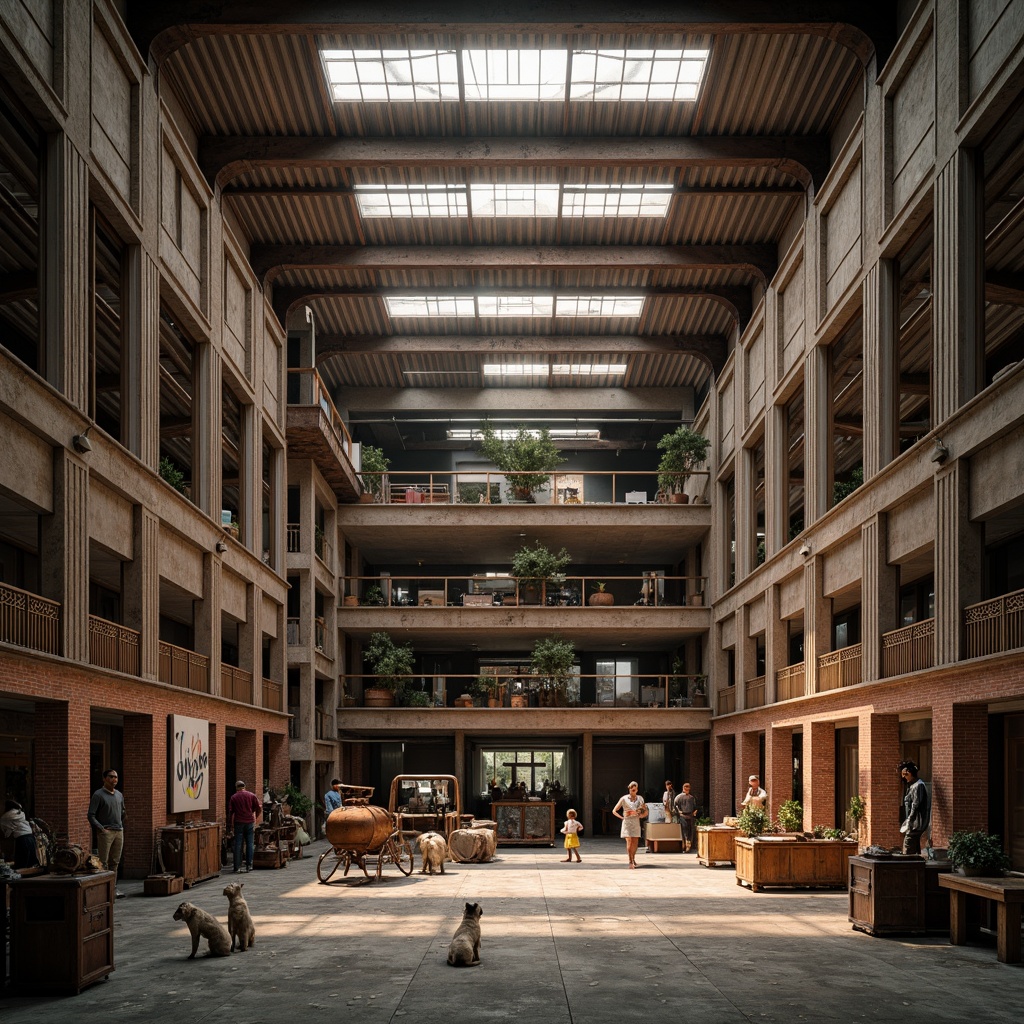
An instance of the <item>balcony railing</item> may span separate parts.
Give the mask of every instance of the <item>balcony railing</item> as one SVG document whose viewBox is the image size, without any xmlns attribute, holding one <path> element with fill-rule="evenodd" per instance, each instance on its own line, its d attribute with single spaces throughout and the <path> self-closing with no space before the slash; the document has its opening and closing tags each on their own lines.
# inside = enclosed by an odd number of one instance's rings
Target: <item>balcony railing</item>
<svg viewBox="0 0 1024 1024">
<path fill-rule="evenodd" d="M 89 660 L 92 665 L 110 670 L 138 676 L 140 668 L 140 632 L 94 615 L 89 615 Z"/>
<path fill-rule="evenodd" d="M 301 552 L 301 530 L 299 524 L 287 524 L 287 549 L 288 553 L 297 553 Z"/>
<path fill-rule="evenodd" d="M 333 719 L 321 706 L 314 709 L 315 717 L 315 731 L 316 739 L 320 740 L 337 739 L 337 730 L 334 724 Z"/>
<path fill-rule="evenodd" d="M 346 457 L 351 461 L 352 457 L 352 439 L 325 386 L 317 370 L 310 368 L 289 368 L 288 373 L 288 404 L 302 406 L 319 406 L 328 421 L 331 431 Z"/>
<path fill-rule="evenodd" d="M 159 680 L 164 683 L 200 692 L 209 692 L 209 660 L 207 656 L 160 640 L 159 645 Z"/>
<path fill-rule="evenodd" d="M 754 708 L 764 706 L 765 702 L 765 676 L 759 676 L 746 681 L 745 686 L 745 708 Z"/>
<path fill-rule="evenodd" d="M 359 604 L 386 607 L 424 607 L 428 608 L 501 607 L 524 605 L 545 605 L 549 607 L 602 607 L 602 602 L 594 599 L 599 591 L 611 596 L 613 606 L 672 607 L 703 604 L 703 593 L 707 577 L 666 576 L 650 573 L 624 577 L 568 576 L 560 583 L 535 585 L 533 581 L 497 574 L 483 573 L 471 576 L 367 577 L 348 577 L 344 579 L 345 607 Z"/>
<path fill-rule="evenodd" d="M 331 651 L 329 647 L 327 635 L 326 623 L 324 617 L 316 617 L 314 620 L 314 635 L 315 647 L 317 651 L 329 657 L 331 656 Z"/>
<path fill-rule="evenodd" d="M 819 692 L 858 684 L 862 681 L 862 645 L 858 643 L 818 656 L 818 682 Z"/>
<path fill-rule="evenodd" d="M 297 645 L 300 641 L 300 617 L 288 617 L 286 625 L 286 640 L 288 645 Z"/>
<path fill-rule="evenodd" d="M 555 686 L 537 673 L 511 671 L 493 675 L 493 685 L 482 689 L 478 683 L 479 675 L 445 674 L 412 674 L 398 677 L 396 704 L 409 704 L 411 694 L 424 693 L 430 706 L 435 703 L 436 694 L 445 706 L 463 706 L 455 702 L 467 696 L 474 706 L 487 707 L 492 699 L 497 707 L 581 707 L 654 709 L 707 708 L 707 698 L 703 687 L 704 675 L 638 675 L 572 674 L 565 686 Z M 377 688 L 391 689 L 390 678 L 371 674 L 341 676 L 345 694 L 353 695 Z M 595 699 L 584 702 L 580 694 L 585 688 Z M 412 706 L 422 708 L 424 698 L 420 697 Z M 348 705 L 343 704 L 338 713 L 343 713 Z"/>
<path fill-rule="evenodd" d="M 301 739 L 301 729 L 300 708 L 297 706 L 288 706 L 288 713 L 292 716 L 289 720 L 289 726 L 288 730 L 290 739 Z"/>
<path fill-rule="evenodd" d="M 248 704 L 253 704 L 253 677 L 251 672 L 227 664 L 221 663 L 221 695 L 230 699 Z"/>
<path fill-rule="evenodd" d="M 314 533 L 314 552 L 319 559 L 328 569 L 333 570 L 333 551 L 331 543 L 321 531 L 317 530 Z"/>
<path fill-rule="evenodd" d="M 717 692 L 716 709 L 718 715 L 722 715 L 734 712 L 736 708 L 736 693 L 734 685 L 721 690 Z"/>
<path fill-rule="evenodd" d="M 779 701 L 805 696 L 806 687 L 805 666 L 802 662 L 778 670 L 776 674 L 776 697 Z"/>
<path fill-rule="evenodd" d="M 377 503 L 411 505 L 460 504 L 465 505 L 534 504 L 540 505 L 667 504 L 673 499 L 658 490 L 657 471 L 556 471 L 548 474 L 548 484 L 532 494 L 528 500 L 516 498 L 516 478 L 522 476 L 537 478 L 537 474 L 505 473 L 498 470 L 455 472 L 449 470 L 417 471 L 360 472 L 364 487 L 375 496 Z M 706 501 L 709 475 L 708 470 L 697 470 L 689 473 L 678 474 L 680 490 L 687 500 Z"/>
<path fill-rule="evenodd" d="M 6 584 L 0 584 L 0 641 L 54 655 L 60 654 L 60 603 Z"/>
<path fill-rule="evenodd" d="M 263 678 L 262 683 L 262 706 L 267 709 L 277 711 L 281 711 L 283 707 L 283 702 L 282 695 L 283 689 L 281 684 L 267 678 Z"/>
<path fill-rule="evenodd" d="M 887 677 L 930 668 L 934 662 L 935 619 L 933 618 L 920 621 L 882 635 L 882 677 Z"/>
<path fill-rule="evenodd" d="M 1013 650 L 1024 647 L 1024 590 L 1018 590 L 989 600 L 966 607 L 964 611 L 967 634 L 967 656 L 971 658 Z"/>
</svg>

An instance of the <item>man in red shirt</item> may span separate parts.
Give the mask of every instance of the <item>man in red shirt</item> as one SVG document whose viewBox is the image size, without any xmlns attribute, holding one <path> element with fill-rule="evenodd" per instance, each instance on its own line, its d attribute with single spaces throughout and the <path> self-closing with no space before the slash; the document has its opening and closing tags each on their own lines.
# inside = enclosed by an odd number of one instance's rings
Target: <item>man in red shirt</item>
<svg viewBox="0 0 1024 1024">
<path fill-rule="evenodd" d="M 229 800 L 228 809 L 229 824 L 234 830 L 234 873 L 238 873 L 243 867 L 242 853 L 244 839 L 245 843 L 244 871 L 250 871 L 253 865 L 254 849 L 254 835 L 255 823 L 262 813 L 262 805 L 254 793 L 246 790 L 244 781 L 240 780 L 236 782 L 236 790 Z"/>
</svg>

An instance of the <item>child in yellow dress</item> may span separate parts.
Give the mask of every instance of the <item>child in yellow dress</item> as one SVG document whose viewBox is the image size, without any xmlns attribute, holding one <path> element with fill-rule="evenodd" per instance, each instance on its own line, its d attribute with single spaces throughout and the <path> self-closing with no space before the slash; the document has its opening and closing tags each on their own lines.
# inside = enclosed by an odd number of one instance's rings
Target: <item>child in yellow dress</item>
<svg viewBox="0 0 1024 1024">
<path fill-rule="evenodd" d="M 564 845 L 567 855 L 563 862 L 571 862 L 574 852 L 577 862 L 581 861 L 579 850 L 580 844 L 578 836 L 583 830 L 583 826 L 577 819 L 577 812 L 573 809 L 567 809 L 567 819 L 560 832 L 565 835 Z"/>
</svg>

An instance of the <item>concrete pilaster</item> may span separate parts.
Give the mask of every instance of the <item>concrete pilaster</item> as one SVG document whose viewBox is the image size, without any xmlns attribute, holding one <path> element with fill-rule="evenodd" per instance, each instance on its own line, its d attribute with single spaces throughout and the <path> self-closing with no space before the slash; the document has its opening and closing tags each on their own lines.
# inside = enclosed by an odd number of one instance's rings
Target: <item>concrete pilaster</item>
<svg viewBox="0 0 1024 1024">
<path fill-rule="evenodd" d="M 222 563 L 219 557 L 208 552 L 203 554 L 203 597 L 194 603 L 195 613 L 194 631 L 196 652 L 209 656 L 209 692 L 218 696 L 221 692 L 220 676 L 221 654 L 221 579 Z"/>
<path fill-rule="evenodd" d="M 807 528 L 822 516 L 831 506 L 831 493 L 832 435 L 827 346 L 820 345 L 811 349 L 805 360 L 804 415 L 804 523 Z"/>
<path fill-rule="evenodd" d="M 254 693 L 259 691 L 262 668 L 262 622 L 263 590 L 250 583 L 246 589 L 246 620 L 238 626 L 239 667 L 253 674 Z"/>
<path fill-rule="evenodd" d="M 788 644 L 785 621 L 781 618 L 781 593 L 779 585 L 772 585 L 765 592 L 765 611 L 766 621 L 765 644 L 765 696 L 766 704 L 774 704 L 777 699 L 777 672 L 788 665 Z"/>
<path fill-rule="evenodd" d="M 142 248 L 134 246 L 129 249 L 128 269 L 125 291 L 125 312 L 129 326 L 125 345 L 126 381 L 122 407 L 123 425 L 122 431 L 126 446 L 148 466 L 156 468 L 159 461 L 159 402 L 150 400 L 160 392 L 159 365 L 159 270 L 156 264 Z"/>
<path fill-rule="evenodd" d="M 124 564 L 123 575 L 124 594 L 123 606 L 124 624 L 140 632 L 140 675 L 146 679 L 157 679 L 159 672 L 159 554 L 160 524 L 158 517 L 144 506 L 136 504 L 133 508 L 132 531 L 132 560 Z"/>
<path fill-rule="evenodd" d="M 824 584 L 824 560 L 822 556 L 815 554 L 807 559 L 804 570 L 804 657 L 806 694 L 817 693 L 818 669 L 818 656 L 831 651 L 831 602 L 822 596 Z"/>
<path fill-rule="evenodd" d="M 88 469 L 83 459 L 62 446 L 53 449 L 53 514 L 41 518 L 41 587 L 43 596 L 60 603 L 60 652 L 70 660 L 84 662 L 89 661 L 89 603 L 88 497 L 89 491 Z"/>
<path fill-rule="evenodd" d="M 737 581 L 747 578 L 754 566 L 754 552 L 756 545 L 753 504 L 753 450 L 748 448 L 742 448 L 738 454 L 736 462 L 735 514 L 736 518 L 736 565 Z"/>
<path fill-rule="evenodd" d="M 887 563 L 888 531 L 888 516 L 884 513 L 880 513 L 863 523 L 861 530 L 862 554 L 861 626 L 862 644 L 862 681 L 872 681 L 882 678 L 881 646 L 883 633 L 896 627 L 896 606 L 898 594 L 898 570 Z"/>
<path fill-rule="evenodd" d="M 469 792 L 467 785 L 465 749 L 465 732 L 457 729 L 454 734 L 454 758 L 455 768 L 454 773 L 458 783 L 460 793 L 465 801 Z"/>
<path fill-rule="evenodd" d="M 862 449 L 864 480 L 869 480 L 894 458 L 896 433 L 895 416 L 894 359 L 893 270 L 891 261 L 881 260 L 868 269 L 863 286 L 863 386 L 862 390 L 864 435 Z"/>
<path fill-rule="evenodd" d="M 750 613 L 747 605 L 741 605 L 736 611 L 736 662 L 737 710 L 747 707 L 746 694 L 746 682 L 756 676 L 756 641 L 750 637 Z"/>
</svg>

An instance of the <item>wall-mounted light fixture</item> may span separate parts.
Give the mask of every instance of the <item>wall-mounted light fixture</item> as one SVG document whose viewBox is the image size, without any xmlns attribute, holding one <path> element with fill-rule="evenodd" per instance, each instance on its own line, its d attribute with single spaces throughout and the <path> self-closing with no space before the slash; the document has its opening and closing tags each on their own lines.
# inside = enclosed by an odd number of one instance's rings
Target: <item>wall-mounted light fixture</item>
<svg viewBox="0 0 1024 1024">
<path fill-rule="evenodd" d="M 72 446 L 75 451 L 81 454 L 86 454 L 92 452 L 92 445 L 87 436 L 91 427 L 91 425 L 80 434 L 73 435 L 72 440 Z"/>
<path fill-rule="evenodd" d="M 950 452 L 948 448 L 939 437 L 934 438 L 934 448 L 930 457 L 931 461 L 941 465 L 949 458 Z"/>
<path fill-rule="evenodd" d="M 800 547 L 799 552 L 800 555 L 805 558 L 811 554 L 811 549 L 809 545 L 805 543 Z"/>
<path fill-rule="evenodd" d="M 223 541 L 218 541 L 216 544 L 216 551 L 219 553 L 225 553 L 228 549 L 228 545 Z"/>
</svg>

